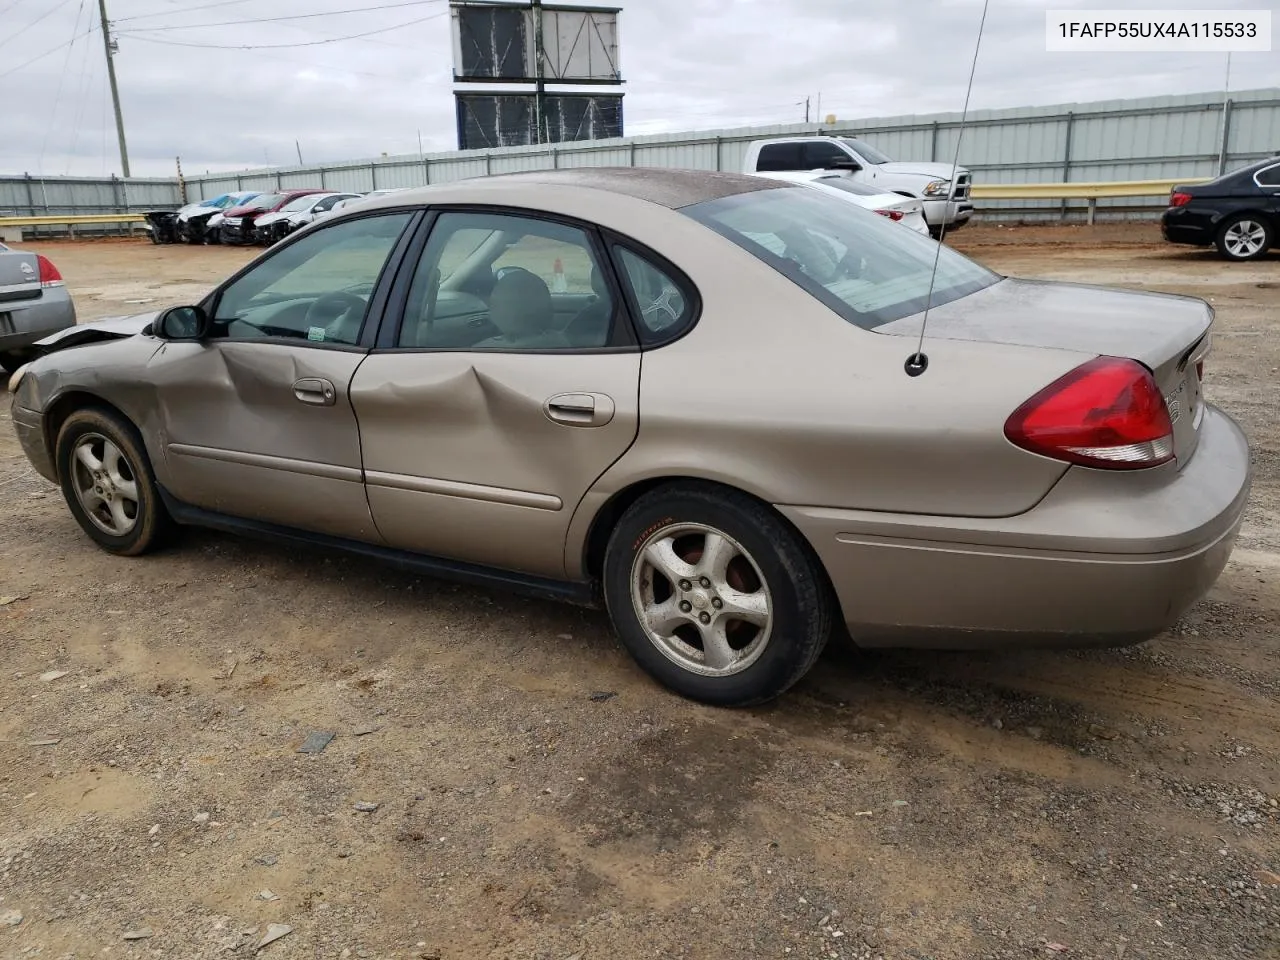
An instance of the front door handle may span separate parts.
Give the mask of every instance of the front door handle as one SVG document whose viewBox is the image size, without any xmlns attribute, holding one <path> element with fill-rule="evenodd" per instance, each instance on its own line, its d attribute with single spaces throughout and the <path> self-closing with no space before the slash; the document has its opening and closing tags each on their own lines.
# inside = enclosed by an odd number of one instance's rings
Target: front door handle
<svg viewBox="0 0 1280 960">
<path fill-rule="evenodd" d="M 301 402 L 314 405 L 333 406 L 336 401 L 336 389 L 331 381 L 321 378 L 303 378 L 294 382 L 293 387 L 295 397 Z"/>
<path fill-rule="evenodd" d="M 551 419 L 559 423 L 578 426 L 601 426 L 611 421 L 616 410 L 612 398 L 602 394 L 588 393 L 562 393 L 550 397 L 544 405 L 544 412 Z"/>
</svg>

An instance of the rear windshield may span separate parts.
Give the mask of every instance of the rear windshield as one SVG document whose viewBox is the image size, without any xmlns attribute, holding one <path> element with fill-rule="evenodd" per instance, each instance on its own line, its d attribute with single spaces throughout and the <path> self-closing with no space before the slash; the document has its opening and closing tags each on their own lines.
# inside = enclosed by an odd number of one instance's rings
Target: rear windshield
<svg viewBox="0 0 1280 960">
<path fill-rule="evenodd" d="M 952 301 L 998 282 L 1001 276 L 921 233 L 851 203 L 831 203 L 815 191 L 797 187 L 786 187 L 739 194 L 684 207 L 681 211 L 742 247 L 784 275 L 853 324 L 868 329 L 923 311 L 929 298 L 930 281 L 936 256 L 937 270 L 932 299 L 934 306 Z"/>
<path fill-rule="evenodd" d="M 814 182 L 855 195 L 868 196 L 880 195 L 887 191 L 878 187 L 856 182 L 844 177 L 836 176 L 816 178 Z"/>
</svg>

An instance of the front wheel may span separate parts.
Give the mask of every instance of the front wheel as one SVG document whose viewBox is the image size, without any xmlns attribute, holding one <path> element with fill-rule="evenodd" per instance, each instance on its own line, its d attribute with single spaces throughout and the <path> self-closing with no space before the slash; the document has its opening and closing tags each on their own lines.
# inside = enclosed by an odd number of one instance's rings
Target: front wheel
<svg viewBox="0 0 1280 960">
<path fill-rule="evenodd" d="M 813 666 L 831 634 L 834 603 L 823 571 L 806 543 L 772 509 L 736 491 L 695 483 L 665 485 L 644 495 L 626 511 L 613 531 L 606 552 L 603 576 L 604 597 L 616 632 L 635 660 L 658 681 L 685 697 L 718 706 L 745 706 L 765 702 L 785 692 Z"/>
<path fill-rule="evenodd" d="M 1224 220 L 1218 231 L 1216 242 L 1220 255 L 1226 259 L 1240 261 L 1257 259 L 1266 254 L 1274 239 L 1271 226 L 1265 219 L 1253 214 L 1238 214 Z"/>
<path fill-rule="evenodd" d="M 87 534 L 106 551 L 123 556 L 141 555 L 163 545 L 177 529 L 160 499 L 151 466 L 136 430 L 119 415 L 105 409 L 87 408 L 72 413 L 60 428 L 56 448 L 57 468 L 64 497 L 75 519 Z"/>
</svg>

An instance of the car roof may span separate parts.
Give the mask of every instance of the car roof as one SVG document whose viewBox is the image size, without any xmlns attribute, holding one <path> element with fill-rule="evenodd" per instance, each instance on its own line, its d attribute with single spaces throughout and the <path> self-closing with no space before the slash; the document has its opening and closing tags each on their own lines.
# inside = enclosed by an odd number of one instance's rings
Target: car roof
<svg viewBox="0 0 1280 960">
<path fill-rule="evenodd" d="M 456 194 L 463 188 L 480 202 L 489 190 L 512 198 L 512 187 L 528 186 L 529 199 L 536 199 L 540 187 L 553 186 L 577 187 L 623 195 L 672 209 L 729 196 L 763 190 L 795 187 L 789 183 L 744 174 L 667 168 L 606 167 L 586 167 L 569 169 L 532 171 L 475 178 L 404 190 L 392 195 L 371 198 L 370 208 L 432 202 L 441 191 Z"/>
</svg>

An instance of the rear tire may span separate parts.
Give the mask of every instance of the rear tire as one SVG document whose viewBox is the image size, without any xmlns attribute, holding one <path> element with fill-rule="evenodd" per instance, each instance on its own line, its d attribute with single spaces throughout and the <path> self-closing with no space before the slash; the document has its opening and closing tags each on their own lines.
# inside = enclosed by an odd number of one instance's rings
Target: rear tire
<svg viewBox="0 0 1280 960">
<path fill-rule="evenodd" d="M 170 542 L 178 528 L 163 505 L 140 435 L 128 421 L 110 410 L 86 407 L 71 414 L 62 425 L 56 442 L 56 461 L 62 492 L 71 512 L 83 530 L 104 550 L 122 556 L 138 556 Z"/>
<path fill-rule="evenodd" d="M 1226 218 L 1219 227 L 1215 241 L 1220 255 L 1226 259 L 1236 261 L 1246 261 L 1260 258 L 1265 255 L 1275 239 L 1272 227 L 1265 217 L 1259 214 L 1241 213 Z"/>
<path fill-rule="evenodd" d="M 737 491 L 694 482 L 666 484 L 644 495 L 626 511 L 613 530 L 605 554 L 602 589 L 613 625 L 624 646 L 651 676 L 680 695 L 711 705 L 740 707 L 775 699 L 802 678 L 816 661 L 832 633 L 834 603 L 825 573 L 806 542 L 770 508 Z"/>
</svg>

